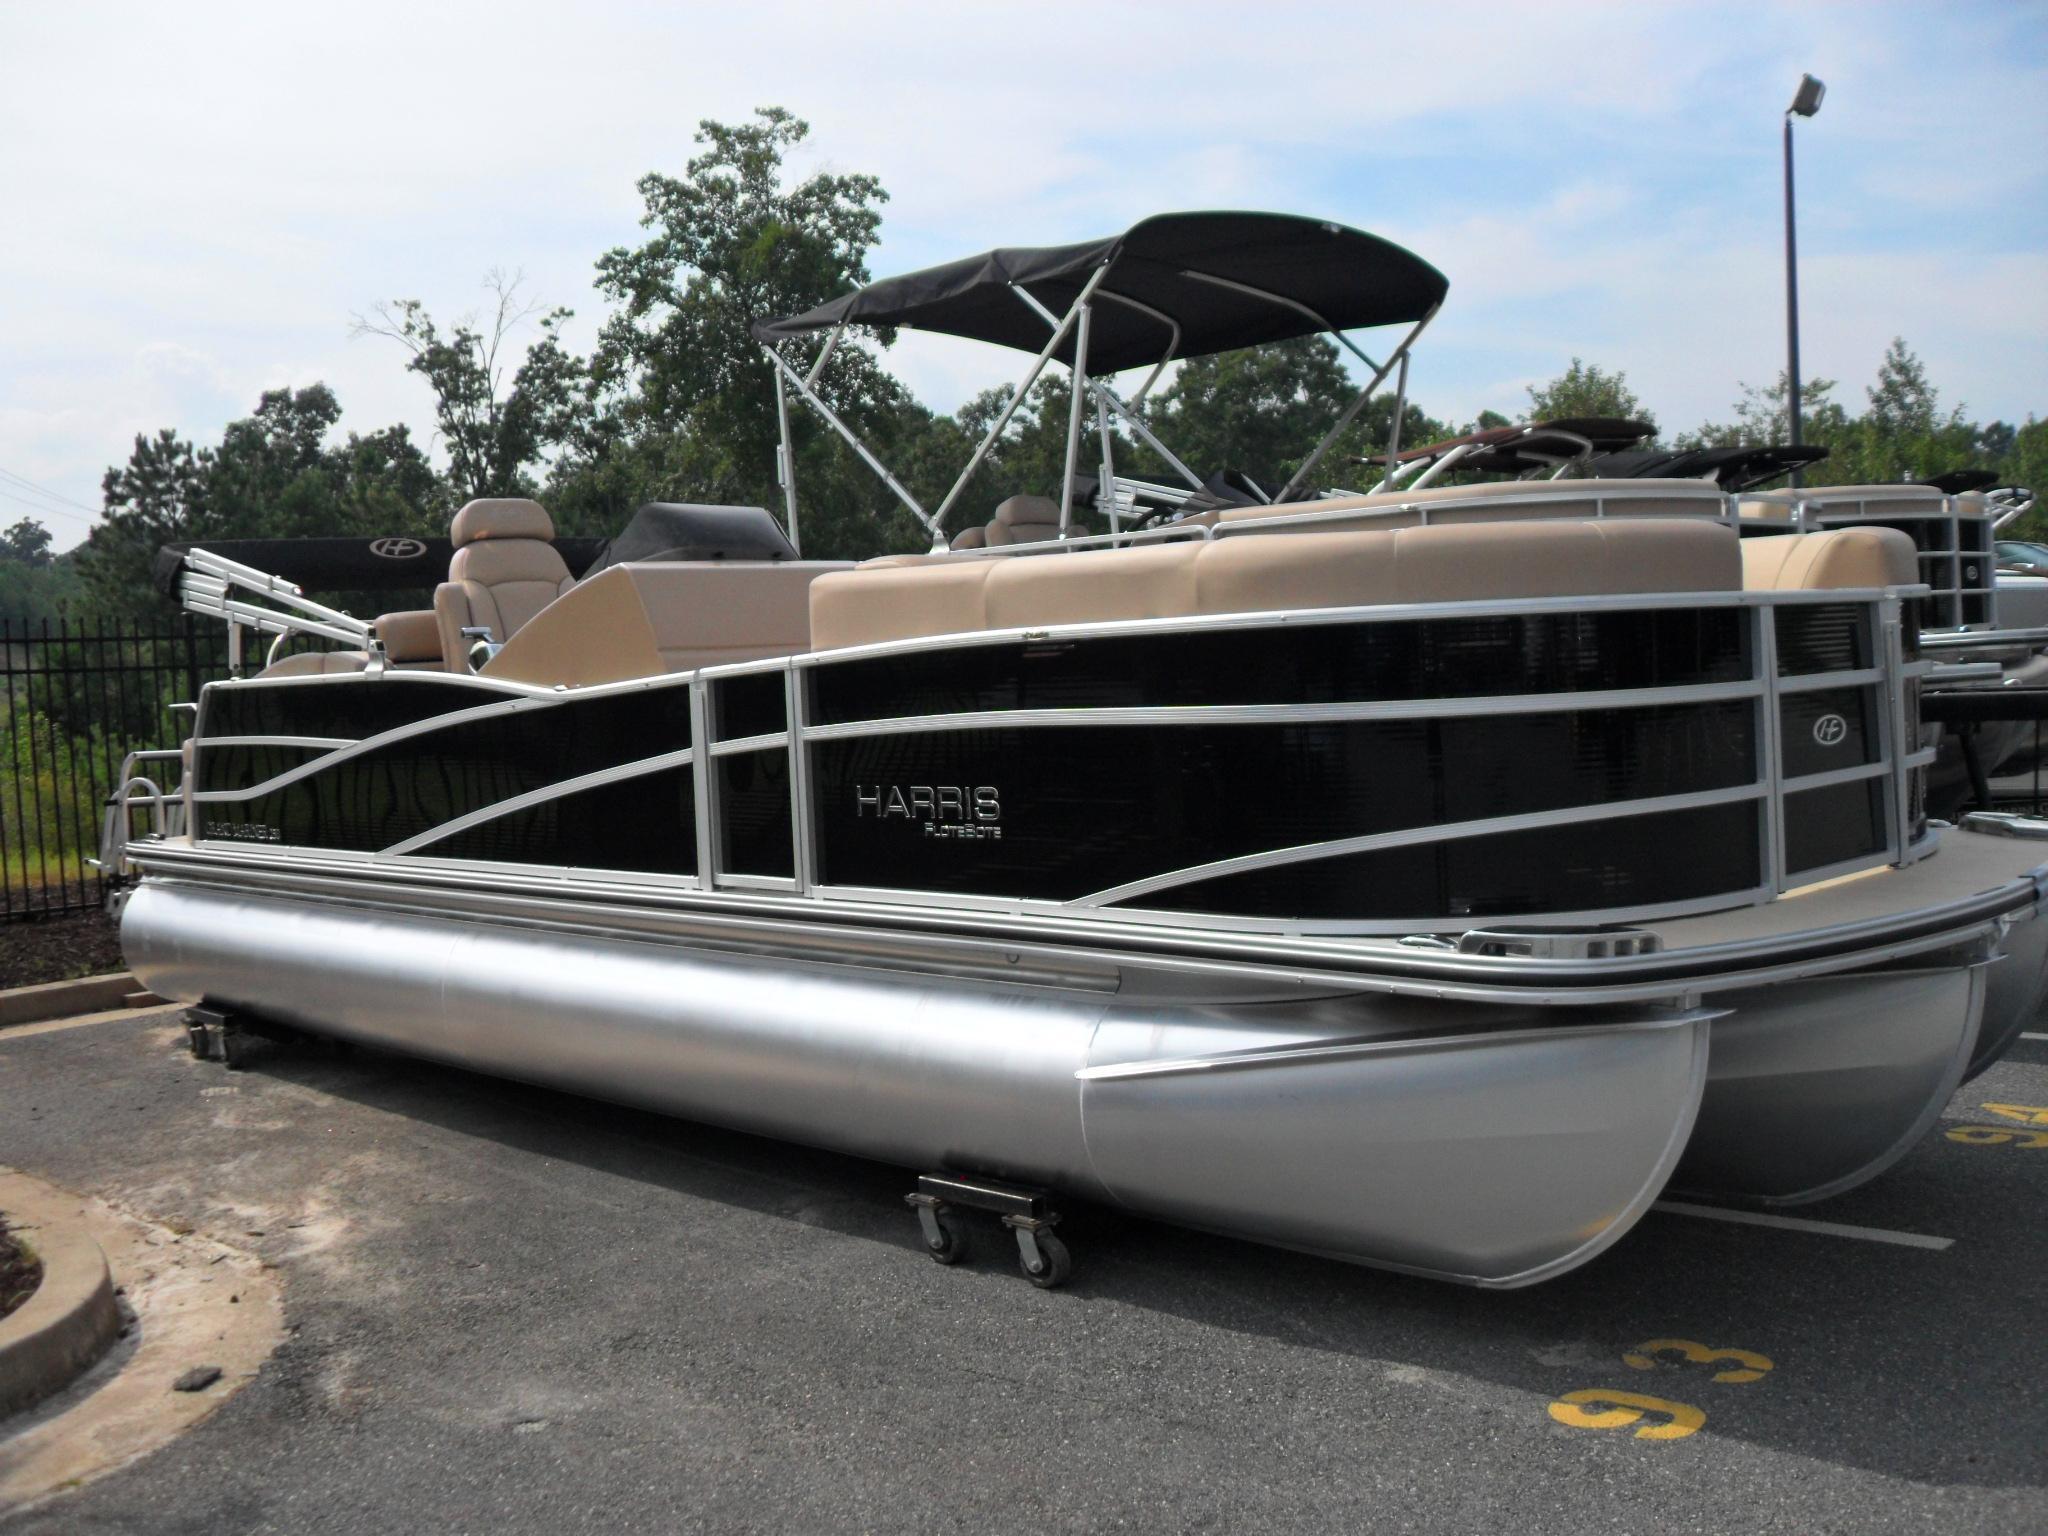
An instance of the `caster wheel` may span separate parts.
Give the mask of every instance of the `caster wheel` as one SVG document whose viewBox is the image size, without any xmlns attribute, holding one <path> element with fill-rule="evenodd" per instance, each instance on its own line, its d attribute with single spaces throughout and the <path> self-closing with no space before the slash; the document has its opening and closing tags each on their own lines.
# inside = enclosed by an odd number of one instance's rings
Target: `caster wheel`
<svg viewBox="0 0 2048 1536">
<path fill-rule="evenodd" d="M 1039 1255 L 1039 1261 L 1036 1267 L 1027 1259 L 1020 1262 L 1027 1279 L 1036 1287 L 1050 1289 L 1061 1285 L 1071 1276 L 1072 1260 L 1068 1248 L 1053 1232 L 1046 1230 L 1035 1234 L 1034 1239 Z"/>
<path fill-rule="evenodd" d="M 950 1217 L 935 1217 L 939 1236 L 936 1243 L 927 1235 L 926 1249 L 930 1257 L 936 1262 L 943 1265 L 957 1264 L 967 1253 L 967 1242 L 964 1230 Z"/>
</svg>

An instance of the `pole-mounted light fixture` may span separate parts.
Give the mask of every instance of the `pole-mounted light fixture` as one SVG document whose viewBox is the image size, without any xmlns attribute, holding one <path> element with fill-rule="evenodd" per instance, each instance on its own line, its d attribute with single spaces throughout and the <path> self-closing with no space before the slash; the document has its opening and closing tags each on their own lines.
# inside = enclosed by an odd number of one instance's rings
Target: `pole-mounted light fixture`
<svg viewBox="0 0 2048 1536">
<path fill-rule="evenodd" d="M 1792 122 L 1795 116 L 1810 118 L 1818 112 L 1825 94 L 1825 83 L 1810 74 L 1804 74 L 1784 117 L 1783 139 L 1788 348 L 1787 390 L 1789 441 L 1794 447 L 1801 444 L 1801 397 L 1796 264 L 1796 244 Z M 1794 486 L 1802 483 L 1803 475 L 1795 468 L 1792 479 Z"/>
</svg>

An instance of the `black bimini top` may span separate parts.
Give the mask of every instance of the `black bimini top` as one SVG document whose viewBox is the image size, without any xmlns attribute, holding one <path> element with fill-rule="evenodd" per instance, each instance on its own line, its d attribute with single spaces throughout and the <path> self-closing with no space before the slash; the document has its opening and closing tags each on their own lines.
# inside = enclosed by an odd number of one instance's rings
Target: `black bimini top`
<svg viewBox="0 0 2048 1536">
<path fill-rule="evenodd" d="M 1402 464 L 1437 458 L 1459 448 L 1468 449 L 1455 466 L 1458 470 L 1511 474 L 1555 464 L 1588 451 L 1617 450 L 1650 436 L 1656 430 L 1651 423 L 1619 418 L 1558 418 L 1545 421 L 1485 429 L 1400 451 L 1395 460 Z M 1358 457 L 1357 463 L 1380 465 L 1387 461 L 1384 453 Z"/>
<path fill-rule="evenodd" d="M 1645 450 L 1610 453 L 1591 461 L 1588 473 L 1597 478 L 1707 478 L 1731 494 L 1756 487 L 1828 458 L 1828 449 L 1814 445 L 1716 446 L 1690 450 Z"/>
<path fill-rule="evenodd" d="M 1096 270 L 1106 268 L 1092 305 L 1088 369 L 1105 373 L 1321 333 L 1422 320 L 1443 300 L 1449 282 L 1435 267 L 1386 240 L 1327 221 L 1271 213 L 1195 212 L 1154 216 L 1113 238 L 1056 247 L 1006 248 L 874 283 L 797 316 L 753 323 L 755 339 L 768 344 L 849 323 L 877 327 L 913 327 L 1038 353 L 1049 337 L 1046 322 L 1009 289 L 1020 286 L 1055 316 L 1064 316 Z M 1054 357 L 1071 366 L 1075 337 L 1071 328 Z"/>
<path fill-rule="evenodd" d="M 1996 471 L 1985 469 L 1958 469 L 1928 478 L 1919 483 L 1948 495 L 1958 495 L 1979 491 L 1995 486 L 2000 478 Z"/>
</svg>

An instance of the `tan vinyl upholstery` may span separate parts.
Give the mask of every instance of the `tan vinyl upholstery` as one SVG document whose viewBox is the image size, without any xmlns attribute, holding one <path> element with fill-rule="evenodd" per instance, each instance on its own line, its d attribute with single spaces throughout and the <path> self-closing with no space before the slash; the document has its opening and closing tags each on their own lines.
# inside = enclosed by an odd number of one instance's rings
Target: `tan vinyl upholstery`
<svg viewBox="0 0 2048 1536">
<path fill-rule="evenodd" d="M 956 550 L 977 549 L 985 547 L 987 543 L 986 528 L 981 525 L 976 525 L 964 529 L 953 537 L 949 547 Z"/>
<path fill-rule="evenodd" d="M 1740 542 L 1745 590 L 1795 590 L 1876 588 L 1917 584 L 1921 580 L 1915 547 L 1910 536 L 1890 528 L 1863 527 L 1805 534 L 1751 537 Z"/>
<path fill-rule="evenodd" d="M 1000 503 L 984 532 L 986 547 L 998 547 L 1056 539 L 1059 534 L 1059 504 L 1046 496 L 1014 495 Z"/>
<path fill-rule="evenodd" d="M 1253 536 L 1013 558 L 975 558 L 874 566 L 823 577 L 811 586 L 811 641 L 816 650 L 975 630 L 1185 615 L 1468 600 L 1645 592 L 1738 590 L 1744 562 L 1734 531 L 1718 521 L 1687 519 L 1591 519 L 1309 532 L 1285 540 Z"/>
<path fill-rule="evenodd" d="M 553 543 L 553 523 L 536 502 L 520 499 L 481 499 L 471 501 L 457 513 L 450 530 L 455 549 L 447 582 L 436 588 L 434 605 L 440 632 L 441 651 L 449 671 L 466 672 L 470 642 L 459 633 L 465 627 L 488 627 L 494 642 L 505 643 L 575 583 Z"/>
<path fill-rule="evenodd" d="M 1683 479 L 1570 479 L 1553 481 L 1510 481 L 1444 486 L 1254 507 L 1235 507 L 1222 510 L 1213 520 L 1225 524 L 1287 516 L 1358 511 L 1358 520 L 1331 518 L 1328 522 L 1271 530 L 1275 532 L 1304 533 L 1337 527 L 1394 528 L 1467 522 L 1606 517 L 1724 516 L 1727 498 L 1712 481 Z"/>
<path fill-rule="evenodd" d="M 537 502 L 521 498 L 480 498 L 469 502 L 456 513 L 451 525 L 451 540 L 458 549 L 473 542 L 495 539 L 521 539 L 551 542 L 554 536 L 553 520 Z"/>
<path fill-rule="evenodd" d="M 343 674 L 363 671 L 368 665 L 367 653 L 357 650 L 301 652 L 286 656 L 263 669 L 257 676 L 264 679 Z"/>
<path fill-rule="evenodd" d="M 816 577 L 853 569 L 843 562 L 669 562 L 613 566 L 580 584 L 517 634 L 482 670 L 492 678 L 546 685 L 580 686 L 798 653 L 810 648 L 809 588 Z"/>
<path fill-rule="evenodd" d="M 381 615 L 374 621 L 373 629 L 386 654 L 388 664 L 397 669 L 422 670 L 437 670 L 443 667 L 442 643 L 437 612 L 433 610 L 410 610 Z"/>
</svg>

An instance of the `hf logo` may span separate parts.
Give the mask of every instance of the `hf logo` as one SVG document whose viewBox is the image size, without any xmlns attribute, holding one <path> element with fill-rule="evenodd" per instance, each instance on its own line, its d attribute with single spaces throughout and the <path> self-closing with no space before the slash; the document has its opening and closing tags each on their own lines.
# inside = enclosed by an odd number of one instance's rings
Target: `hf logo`
<svg viewBox="0 0 2048 1536">
<path fill-rule="evenodd" d="M 1849 733 L 1846 719 L 1839 713 L 1827 713 L 1814 720 L 1812 728 L 1812 739 L 1823 748 L 1832 748 L 1841 744 Z"/>
<path fill-rule="evenodd" d="M 386 537 L 369 541 L 369 550 L 373 555 L 388 559 L 414 559 L 426 553 L 427 546 L 422 540 L 408 537 Z"/>
</svg>

